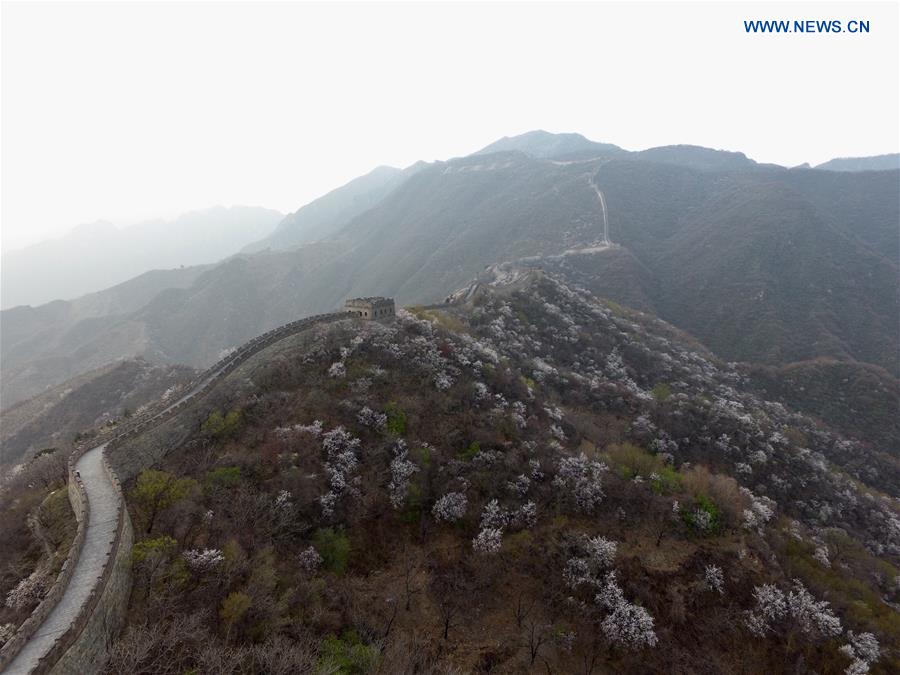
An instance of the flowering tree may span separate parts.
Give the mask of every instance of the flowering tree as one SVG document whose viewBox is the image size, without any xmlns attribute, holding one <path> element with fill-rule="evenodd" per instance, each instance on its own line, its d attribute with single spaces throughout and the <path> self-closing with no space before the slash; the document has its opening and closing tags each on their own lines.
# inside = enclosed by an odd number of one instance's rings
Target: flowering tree
<svg viewBox="0 0 900 675">
<path fill-rule="evenodd" d="M 314 546 L 309 546 L 300 553 L 298 557 L 298 561 L 301 569 L 308 573 L 311 573 L 317 570 L 323 562 L 323 559 Z"/>
<path fill-rule="evenodd" d="M 377 413 L 367 406 L 361 409 L 357 415 L 357 419 L 362 425 L 373 429 L 377 431 L 384 429 L 387 423 L 387 415 L 383 413 Z"/>
<path fill-rule="evenodd" d="M 502 529 L 489 527 L 483 527 L 473 541 L 473 549 L 478 553 L 484 555 L 489 555 L 497 553 L 500 549 L 502 544 L 502 537 L 503 533 Z"/>
<path fill-rule="evenodd" d="M 401 509 L 406 499 L 412 475 L 419 471 L 419 467 L 408 458 L 408 452 L 404 441 L 400 440 L 395 445 L 394 451 L 395 455 L 390 465 L 391 475 L 391 480 L 388 487 L 391 504 L 396 509 Z"/>
<path fill-rule="evenodd" d="M 46 587 L 46 578 L 41 570 L 35 570 L 29 576 L 24 578 L 8 592 L 5 603 L 7 607 L 14 609 L 19 609 L 28 605 L 39 601 L 43 595 Z"/>
<path fill-rule="evenodd" d="M 845 675 L 863 675 L 869 672 L 870 668 L 880 657 L 880 646 L 874 635 L 867 632 L 856 634 L 852 631 L 848 631 L 848 638 L 849 642 L 841 647 L 840 651 L 853 661 L 845 671 Z"/>
<path fill-rule="evenodd" d="M 604 493 L 602 489 L 602 473 L 608 470 L 607 465 L 590 459 L 582 452 L 578 457 L 565 457 L 561 459 L 558 466 L 557 475 L 554 479 L 553 485 L 562 490 L 573 500 L 577 509 L 585 513 L 591 513 L 602 500 Z"/>
<path fill-rule="evenodd" d="M 724 594 L 724 575 L 722 569 L 715 565 L 706 565 L 704 573 L 704 582 L 707 588 L 720 594 L 720 595 Z"/>
<path fill-rule="evenodd" d="M 498 500 L 493 499 L 483 508 L 480 524 L 482 528 L 504 529 L 509 522 L 510 516 L 508 512 L 500 506 Z"/>
<path fill-rule="evenodd" d="M 833 614 L 827 601 L 818 601 L 814 598 L 800 581 L 795 579 L 793 588 L 788 595 L 787 600 L 788 610 L 792 618 L 804 633 L 829 637 L 835 637 L 843 631 L 840 620 Z"/>
<path fill-rule="evenodd" d="M 576 588 L 583 584 L 598 588 L 604 583 L 600 573 L 612 566 L 617 548 L 617 543 L 600 536 L 590 538 L 583 538 L 580 546 L 582 554 L 574 556 L 567 561 L 566 568 L 563 574 L 564 580 L 569 587 Z"/>
<path fill-rule="evenodd" d="M 467 499 L 464 493 L 457 492 L 450 492 L 439 498 L 435 503 L 432 509 L 432 513 L 437 521 L 455 522 L 460 519 L 465 515 L 467 508 Z"/>
<path fill-rule="evenodd" d="M 754 588 L 755 608 L 749 614 L 746 621 L 748 627 L 756 636 L 763 636 L 771 630 L 774 624 L 788 617 L 804 633 L 815 636 L 834 637 L 842 632 L 841 621 L 833 614 L 827 601 L 817 601 L 799 580 L 794 579 L 793 588 L 787 596 L 775 586 L 768 584 Z"/>
<path fill-rule="evenodd" d="M 350 435 L 341 425 L 322 435 L 322 442 L 326 455 L 325 469 L 330 478 L 331 490 L 319 499 L 325 517 L 332 517 L 337 502 L 343 494 L 348 492 L 354 495 L 357 491 L 355 485 L 359 479 L 352 476 L 356 472 L 359 463 L 356 455 L 360 445 L 360 440 Z"/>
<path fill-rule="evenodd" d="M 787 612 L 787 606 L 784 593 L 773 584 L 766 584 L 755 587 L 753 592 L 755 607 L 748 615 L 745 623 L 753 634 L 761 637 L 771 630 L 772 624 L 783 619 Z"/>
<path fill-rule="evenodd" d="M 222 551 L 218 549 L 191 549 L 183 552 L 182 557 L 185 561 L 189 569 L 197 573 L 203 573 L 211 571 L 220 565 L 224 560 L 224 556 Z"/>
<path fill-rule="evenodd" d="M 655 646 L 658 640 L 654 630 L 654 620 L 647 610 L 626 600 L 622 591 L 617 582 L 615 572 L 608 572 L 603 584 L 595 599 L 597 603 L 609 611 L 608 615 L 602 621 L 601 628 L 605 636 L 612 642 L 633 650 Z"/>
</svg>

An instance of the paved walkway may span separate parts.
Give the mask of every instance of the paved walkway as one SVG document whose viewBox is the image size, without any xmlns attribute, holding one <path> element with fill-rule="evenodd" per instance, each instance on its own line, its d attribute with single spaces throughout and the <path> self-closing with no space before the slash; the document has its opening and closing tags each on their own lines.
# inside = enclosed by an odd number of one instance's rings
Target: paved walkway
<svg viewBox="0 0 900 675">
<path fill-rule="evenodd" d="M 38 630 L 24 646 L 5 672 L 11 675 L 24 675 L 31 672 L 37 665 L 40 658 L 48 652 L 57 637 L 65 631 L 78 615 L 104 570 L 109 551 L 115 537 L 117 520 L 118 495 L 102 465 L 103 444 L 88 451 L 77 461 L 75 469 L 79 471 L 86 490 L 89 506 L 89 521 L 81 553 L 77 560 L 73 575 L 61 599 Z"/>
</svg>

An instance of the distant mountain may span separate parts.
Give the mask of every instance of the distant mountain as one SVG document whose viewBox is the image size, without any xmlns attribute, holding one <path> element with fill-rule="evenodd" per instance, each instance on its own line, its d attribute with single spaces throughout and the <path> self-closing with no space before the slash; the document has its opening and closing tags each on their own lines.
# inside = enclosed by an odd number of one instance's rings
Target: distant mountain
<svg viewBox="0 0 900 675">
<path fill-rule="evenodd" d="M 896 282 L 900 260 L 895 234 L 900 217 L 900 173 L 794 170 L 754 163 L 741 154 L 675 146 L 671 149 L 572 160 L 544 159 L 519 150 L 486 153 L 422 166 L 319 243 L 237 257 L 202 271 L 183 271 L 178 287 L 166 288 L 166 278 L 143 280 L 143 305 L 132 288 L 26 311 L 2 313 L 3 406 L 113 359 L 140 355 L 154 361 L 206 366 L 224 350 L 281 322 L 310 313 L 336 308 L 348 296 L 381 294 L 394 296 L 401 304 L 436 303 L 496 262 L 511 261 L 543 268 L 610 300 L 659 316 L 695 336 L 724 359 L 774 367 L 829 358 L 842 368 L 805 368 L 795 380 L 809 392 L 822 390 L 843 369 L 877 367 L 889 378 L 898 378 L 900 306 Z M 847 421 L 864 398 L 852 394 L 837 419 Z M 816 399 L 791 399 L 809 412 L 824 410 Z M 881 387 L 888 408 L 896 396 L 895 387 Z M 869 371 L 854 374 L 854 382 L 873 381 Z M 612 244 L 605 244 L 605 224 Z"/>
<path fill-rule="evenodd" d="M 536 130 L 515 136 L 503 138 L 490 144 L 476 153 L 476 155 L 492 154 L 498 152 L 519 151 L 537 158 L 552 159 L 577 155 L 610 156 L 624 154 L 626 151 L 616 145 L 594 142 L 577 133 L 552 133 L 542 130 Z"/>
<path fill-rule="evenodd" d="M 900 153 L 894 153 L 868 157 L 848 158 L 837 158 L 828 161 L 814 168 L 832 171 L 854 172 L 890 170 L 900 169 Z"/>
<path fill-rule="evenodd" d="M 167 390 L 187 383 L 194 376 L 194 370 L 181 366 L 160 366 L 139 359 L 120 361 L 80 375 L 57 386 L 30 400 L 14 405 L 0 415 L 0 468 L 16 463 L 42 449 L 52 447 L 68 450 L 72 448 L 76 434 L 90 428 L 114 422 L 139 410 L 141 406 L 164 396 Z"/>
<path fill-rule="evenodd" d="M 418 171 L 424 163 L 418 163 L 404 170 L 386 166 L 379 167 L 367 174 L 355 179 L 317 199 L 284 218 L 270 235 L 245 247 L 244 252 L 251 253 L 267 249 L 282 250 L 332 237 L 350 220 L 376 204 L 411 175 Z"/>
<path fill-rule="evenodd" d="M 231 348 L 262 332 L 294 318 L 334 307 L 317 297 L 310 280 L 322 266 L 328 264 L 342 248 L 331 243 L 304 247 L 295 251 L 232 257 L 219 265 L 151 272 L 113 288 L 70 301 L 56 301 L 37 308 L 19 307 L 0 312 L 0 355 L 3 376 L 0 380 L 0 404 L 4 410 L 73 377 L 117 360 L 141 356 L 155 363 L 182 363 L 206 366 L 219 358 L 223 349 Z"/>
<path fill-rule="evenodd" d="M 707 171 L 718 171 L 747 169 L 757 166 L 756 162 L 746 157 L 745 153 L 711 149 L 698 146 L 688 145 L 674 145 L 657 147 L 634 153 L 635 158 L 650 161 L 677 165 Z"/>
<path fill-rule="evenodd" d="M 0 300 L 3 309 L 24 305 L 36 306 L 56 299 L 71 299 L 118 284 L 146 271 L 215 262 L 238 251 L 248 243 L 268 234 L 283 216 L 276 211 L 253 207 L 218 207 L 184 214 L 172 220 L 151 220 L 120 229 L 105 221 L 77 227 L 64 237 L 2 254 L 2 290 Z"/>
</svg>

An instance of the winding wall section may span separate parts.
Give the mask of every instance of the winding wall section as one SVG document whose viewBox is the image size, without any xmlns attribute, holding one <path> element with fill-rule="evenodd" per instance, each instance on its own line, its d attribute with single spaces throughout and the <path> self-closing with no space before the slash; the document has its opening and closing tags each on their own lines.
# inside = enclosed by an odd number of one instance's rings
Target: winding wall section
<svg viewBox="0 0 900 675">
<path fill-rule="evenodd" d="M 93 439 L 89 444 L 79 446 L 69 459 L 68 493 L 78 524 L 73 544 L 57 578 L 40 604 L 0 651 L 0 669 L 4 674 L 97 672 L 101 667 L 108 645 L 124 622 L 131 585 L 130 554 L 133 541 L 133 532 L 119 479 L 108 462 L 105 450 L 131 439 L 168 420 L 202 397 L 222 379 L 256 353 L 282 339 L 308 329 L 317 324 L 351 318 L 343 312 L 313 316 L 286 324 L 252 339 L 199 375 L 181 398 L 170 404 L 161 402 L 113 433 Z"/>
</svg>

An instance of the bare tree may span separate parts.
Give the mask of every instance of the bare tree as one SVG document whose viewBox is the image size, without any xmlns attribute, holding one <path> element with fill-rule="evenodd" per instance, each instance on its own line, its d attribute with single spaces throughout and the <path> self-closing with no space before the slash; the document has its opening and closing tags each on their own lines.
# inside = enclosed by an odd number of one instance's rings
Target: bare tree
<svg viewBox="0 0 900 675">
<path fill-rule="evenodd" d="M 529 603 L 525 601 L 525 593 L 520 593 L 517 598 L 517 602 L 515 610 L 515 615 L 517 627 L 521 629 L 524 621 L 529 615 L 536 604 L 536 600 L 533 600 Z"/>
<path fill-rule="evenodd" d="M 541 649 L 551 639 L 550 625 L 532 619 L 527 622 L 526 629 L 526 637 L 528 644 L 530 660 L 529 665 L 534 666 Z"/>
<path fill-rule="evenodd" d="M 413 558 L 406 547 L 404 546 L 403 572 L 404 592 L 404 607 L 405 611 L 410 611 L 411 607 L 411 602 L 412 596 L 421 590 L 413 586 L 413 578 L 417 567 Z"/>
</svg>

